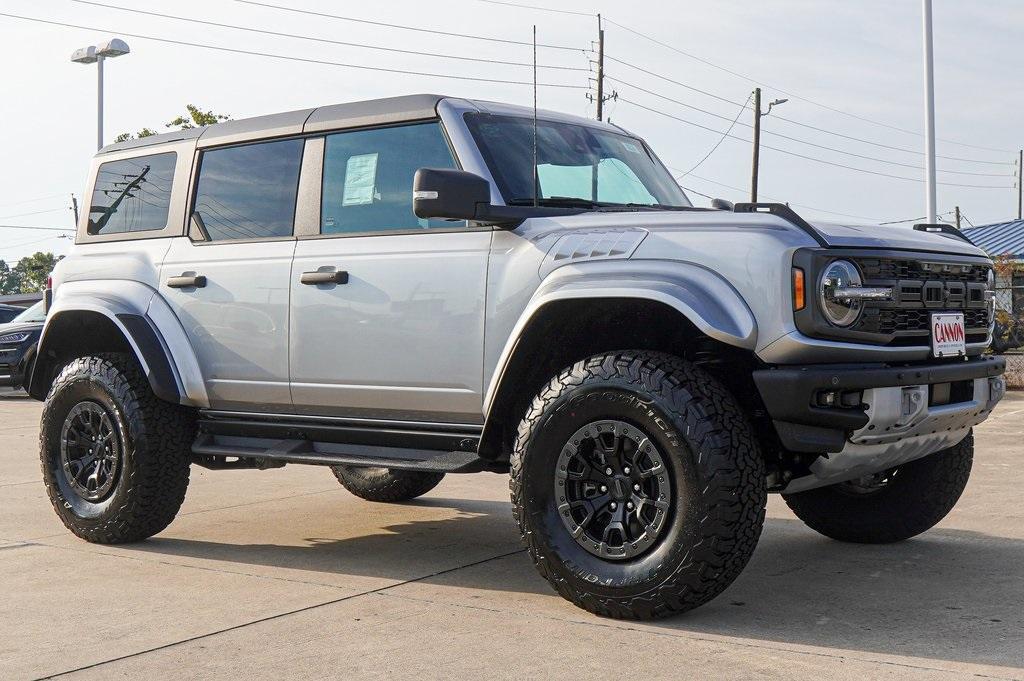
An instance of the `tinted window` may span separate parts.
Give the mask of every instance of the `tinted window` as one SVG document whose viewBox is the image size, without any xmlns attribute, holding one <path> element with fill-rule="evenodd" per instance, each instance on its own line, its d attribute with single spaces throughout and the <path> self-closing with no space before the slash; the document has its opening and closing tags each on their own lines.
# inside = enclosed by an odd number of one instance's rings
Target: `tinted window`
<svg viewBox="0 0 1024 681">
<path fill-rule="evenodd" d="M 303 140 L 293 139 L 212 150 L 202 153 L 198 183 L 193 211 L 198 214 L 211 240 L 245 239 L 290 236 L 293 231 L 295 207 L 303 144 Z"/>
<path fill-rule="evenodd" d="M 164 229 L 167 225 L 167 218 L 176 159 L 175 152 L 164 153 L 104 163 L 99 167 L 89 210 L 88 233 L 93 235 L 156 230 Z"/>
<path fill-rule="evenodd" d="M 326 137 L 321 218 L 321 232 L 325 234 L 414 229 L 454 225 L 451 221 L 418 219 L 412 211 L 412 185 L 416 170 L 422 167 L 452 168 L 456 165 L 438 122 L 334 134 Z"/>
</svg>

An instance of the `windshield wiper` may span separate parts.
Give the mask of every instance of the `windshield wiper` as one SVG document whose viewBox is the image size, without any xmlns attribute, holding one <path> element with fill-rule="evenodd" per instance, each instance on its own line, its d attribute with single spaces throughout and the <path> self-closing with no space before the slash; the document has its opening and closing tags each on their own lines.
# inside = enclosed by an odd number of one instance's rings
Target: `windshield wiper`
<svg viewBox="0 0 1024 681">
<path fill-rule="evenodd" d="M 593 201 L 583 198 L 555 196 L 553 197 L 544 197 L 536 199 L 537 205 L 544 206 L 567 207 L 596 208 L 611 205 Z M 535 204 L 535 199 L 531 197 L 517 197 L 509 200 L 506 205 L 517 206 L 531 206 Z"/>
<path fill-rule="evenodd" d="M 691 210 L 691 207 L 658 204 L 600 202 L 578 197 L 555 196 L 539 198 L 536 204 L 541 206 L 574 207 L 584 208 L 606 212 L 625 211 L 652 211 L 663 210 L 670 211 Z M 530 206 L 534 205 L 534 199 L 526 197 L 521 198 L 517 197 L 506 202 L 511 206 Z"/>
</svg>

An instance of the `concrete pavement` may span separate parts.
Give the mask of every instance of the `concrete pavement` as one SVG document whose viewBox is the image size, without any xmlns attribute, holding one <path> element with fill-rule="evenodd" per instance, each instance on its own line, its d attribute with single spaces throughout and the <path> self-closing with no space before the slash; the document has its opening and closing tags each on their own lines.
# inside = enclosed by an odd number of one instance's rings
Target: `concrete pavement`
<svg viewBox="0 0 1024 681">
<path fill-rule="evenodd" d="M 194 467 L 186 505 L 170 528 L 146 543 L 116 547 L 91 545 L 74 538 L 56 519 L 41 485 L 37 452 L 39 403 L 16 396 L 0 396 L 0 679 L 19 679 L 64 674 L 72 678 L 365 678 L 407 676 L 426 678 L 823 678 L 1024 678 L 1024 405 L 1024 395 L 1011 394 L 978 433 L 973 477 L 958 507 L 937 529 L 901 545 L 873 547 L 834 543 L 807 529 L 773 496 L 758 552 L 738 582 L 712 603 L 679 618 L 647 624 L 598 619 L 560 599 L 537 574 L 521 548 L 510 514 L 505 475 L 450 476 L 426 498 L 404 505 L 369 504 L 345 492 L 326 468 L 295 466 L 269 471 L 213 472 Z"/>
</svg>

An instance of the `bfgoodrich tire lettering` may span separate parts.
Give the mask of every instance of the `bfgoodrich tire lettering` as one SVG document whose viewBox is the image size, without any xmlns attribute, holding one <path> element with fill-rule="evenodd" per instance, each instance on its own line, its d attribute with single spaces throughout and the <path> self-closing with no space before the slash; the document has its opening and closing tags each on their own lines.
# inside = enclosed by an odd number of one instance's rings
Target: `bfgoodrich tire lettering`
<svg viewBox="0 0 1024 681">
<path fill-rule="evenodd" d="M 75 359 L 65 366 L 53 383 L 44 407 L 40 429 L 40 452 L 43 477 L 51 503 L 64 525 L 76 535 L 90 542 L 109 544 L 138 541 L 161 531 L 172 521 L 181 505 L 188 485 L 191 443 L 194 438 L 194 418 L 188 409 L 156 399 L 133 357 L 121 353 Z M 108 485 L 84 492 L 80 485 L 72 485 L 66 471 L 68 444 L 69 432 L 80 428 L 80 423 L 87 418 L 103 420 L 107 425 L 98 431 L 111 443 L 112 453 L 118 457 L 106 467 L 111 477 L 100 480 Z"/>
<path fill-rule="evenodd" d="M 647 619 L 680 613 L 703 604 L 721 593 L 744 568 L 754 549 L 763 524 L 766 499 L 764 464 L 750 428 L 734 398 L 717 380 L 699 368 L 676 357 L 655 352 L 626 351 L 590 357 L 561 372 L 537 395 L 520 425 L 512 458 L 510 487 L 515 517 L 536 568 L 564 598 L 594 613 L 620 618 Z M 559 517 L 555 470 L 561 452 L 582 425 L 603 420 L 622 421 L 642 430 L 660 452 L 672 497 L 667 519 L 654 544 L 626 560 L 605 560 L 580 546 Z"/>
<path fill-rule="evenodd" d="M 964 440 L 952 447 L 905 464 L 887 473 L 875 489 L 858 488 L 845 483 L 783 496 L 787 504 L 802 521 L 817 532 L 836 540 L 860 543 L 890 543 L 904 540 L 929 530 L 950 512 L 966 487 L 973 461 L 973 431 Z"/>
</svg>

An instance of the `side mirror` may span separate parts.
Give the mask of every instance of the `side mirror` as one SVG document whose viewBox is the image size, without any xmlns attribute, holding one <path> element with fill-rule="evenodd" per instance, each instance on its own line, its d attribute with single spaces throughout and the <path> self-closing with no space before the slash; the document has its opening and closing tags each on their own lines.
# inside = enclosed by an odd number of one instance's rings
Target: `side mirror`
<svg viewBox="0 0 1024 681">
<path fill-rule="evenodd" d="M 416 216 L 423 219 L 438 218 L 461 220 L 474 220 L 483 213 L 490 204 L 490 183 L 482 177 L 469 172 L 451 169 L 421 168 L 416 171 L 413 184 L 413 211 Z"/>
<path fill-rule="evenodd" d="M 723 210 L 731 212 L 734 210 L 734 206 L 733 202 L 718 198 L 714 198 L 711 203 L 711 208 L 718 210 Z"/>
</svg>

